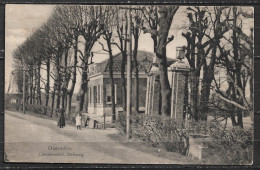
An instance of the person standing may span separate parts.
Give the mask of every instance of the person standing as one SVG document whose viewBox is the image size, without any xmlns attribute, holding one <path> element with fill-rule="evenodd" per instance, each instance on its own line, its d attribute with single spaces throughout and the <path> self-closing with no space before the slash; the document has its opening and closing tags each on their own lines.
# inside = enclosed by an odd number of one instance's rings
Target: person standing
<svg viewBox="0 0 260 170">
<path fill-rule="evenodd" d="M 78 113 L 76 117 L 76 123 L 77 131 L 78 129 L 81 130 L 81 122 L 82 118 L 79 113 Z"/>
<path fill-rule="evenodd" d="M 62 128 L 65 126 L 65 118 L 64 114 L 65 110 L 63 109 L 58 109 L 58 125 L 61 129 Z"/>
</svg>

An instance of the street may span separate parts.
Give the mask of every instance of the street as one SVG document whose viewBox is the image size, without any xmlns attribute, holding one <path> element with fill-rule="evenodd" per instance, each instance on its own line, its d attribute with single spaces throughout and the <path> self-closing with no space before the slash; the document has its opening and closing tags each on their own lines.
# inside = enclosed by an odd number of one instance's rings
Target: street
<svg viewBox="0 0 260 170">
<path fill-rule="evenodd" d="M 67 125 L 63 128 L 57 128 L 57 121 L 32 116 L 27 114 L 17 113 L 19 112 L 5 111 L 5 153 L 7 162 L 35 162 L 58 163 L 112 163 L 135 164 L 173 164 L 180 163 L 173 160 L 161 158 L 155 155 L 149 154 L 130 148 L 124 146 L 118 142 L 109 138 L 108 135 L 117 133 L 116 128 L 111 128 L 104 130 L 91 129 L 87 128 L 82 128 L 82 130 L 76 130 L 76 126 Z"/>
</svg>

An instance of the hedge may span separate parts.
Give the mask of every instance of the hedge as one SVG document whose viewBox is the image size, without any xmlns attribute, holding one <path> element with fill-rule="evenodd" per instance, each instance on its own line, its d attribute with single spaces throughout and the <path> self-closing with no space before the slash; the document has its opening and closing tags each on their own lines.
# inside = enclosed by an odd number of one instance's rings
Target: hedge
<svg viewBox="0 0 260 170">
<path fill-rule="evenodd" d="M 210 163 L 221 164 L 232 164 L 237 165 L 248 164 L 252 163 L 253 146 L 252 137 L 252 129 L 245 130 L 238 127 L 229 128 L 229 129 L 223 127 L 218 123 L 209 123 L 202 121 L 195 122 L 191 122 L 184 128 L 180 122 L 176 122 L 170 118 L 154 115 L 134 114 L 130 116 L 130 136 L 136 138 L 140 139 L 149 144 L 156 147 L 160 147 L 166 149 L 167 151 L 171 151 L 179 153 L 186 156 L 189 148 L 189 138 L 191 134 L 202 134 L 210 136 L 213 139 L 211 143 L 208 143 L 209 147 L 209 156 L 216 158 Z M 117 121 L 116 126 L 120 133 L 125 134 L 126 130 L 125 127 L 125 113 L 119 114 L 119 118 Z"/>
</svg>

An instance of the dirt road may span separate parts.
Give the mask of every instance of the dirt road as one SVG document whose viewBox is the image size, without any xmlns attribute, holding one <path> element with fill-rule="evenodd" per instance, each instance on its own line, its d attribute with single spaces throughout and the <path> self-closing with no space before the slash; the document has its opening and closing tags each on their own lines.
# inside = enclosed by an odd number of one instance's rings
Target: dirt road
<svg viewBox="0 0 260 170">
<path fill-rule="evenodd" d="M 101 163 L 146 164 L 176 164 L 176 161 L 159 157 L 155 155 L 149 154 L 130 148 L 124 146 L 116 141 L 109 138 L 108 135 L 117 133 L 116 129 L 96 130 L 97 129 L 82 128 L 82 130 L 76 130 L 76 127 L 68 125 L 61 129 L 56 126 L 56 121 L 41 118 L 16 112 L 6 111 L 5 118 L 5 147 L 6 161 L 13 162 L 30 162 L 75 163 Z"/>
</svg>

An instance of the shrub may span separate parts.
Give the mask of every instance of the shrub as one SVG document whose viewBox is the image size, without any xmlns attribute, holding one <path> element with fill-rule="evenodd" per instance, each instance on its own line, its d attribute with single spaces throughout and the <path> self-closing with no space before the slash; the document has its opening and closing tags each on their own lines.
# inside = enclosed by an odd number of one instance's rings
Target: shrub
<svg viewBox="0 0 260 170">
<path fill-rule="evenodd" d="M 118 120 L 116 122 L 116 127 L 119 131 L 120 134 L 125 134 L 126 132 L 126 116 L 125 112 L 121 112 L 123 113 L 119 113 L 118 116 Z"/>
<path fill-rule="evenodd" d="M 239 127 L 234 127 L 230 129 L 224 129 L 219 126 L 216 128 L 212 128 L 211 132 L 211 136 L 212 136 L 216 145 L 219 146 L 218 148 L 223 159 L 221 159 L 223 163 L 228 164 L 240 164 L 238 165 L 244 164 L 248 164 L 252 163 L 253 146 L 252 137 L 252 129 L 246 130 L 244 130 Z M 225 157 L 222 156 L 225 155 Z"/>
<path fill-rule="evenodd" d="M 216 158 L 213 163 L 230 164 L 234 164 L 239 165 L 244 164 L 248 164 L 252 163 L 253 146 L 252 139 L 252 129 L 246 130 L 239 127 L 233 127 L 228 129 L 223 127 L 217 122 L 212 123 L 208 123 L 203 121 L 199 121 L 197 122 L 190 122 L 187 128 L 190 134 L 200 134 L 209 135 L 213 140 L 213 142 L 209 143 L 208 142 L 210 155 L 214 156 Z"/>
<path fill-rule="evenodd" d="M 45 105 L 40 105 L 26 104 L 25 106 L 25 110 L 28 111 L 33 112 L 35 114 L 43 115 L 47 116 L 51 116 L 51 108 L 49 107 L 43 106 Z"/>
<path fill-rule="evenodd" d="M 18 103 L 12 103 L 12 104 L 8 102 L 9 103 L 5 103 L 5 109 L 10 110 L 17 111 L 21 110 L 22 105 Z"/>
<path fill-rule="evenodd" d="M 168 151 L 172 151 L 180 153 L 184 155 L 186 155 L 189 147 L 188 142 L 189 138 L 184 128 L 182 128 L 182 124 L 178 122 L 173 121 L 172 119 L 160 116 L 155 115 L 133 114 L 130 118 L 131 127 L 130 132 L 131 130 L 131 137 L 139 138 L 140 139 L 144 141 L 153 146 L 165 148 Z M 117 124 L 117 127 L 121 133 L 125 133 L 126 132 L 125 125 L 126 121 L 125 120 L 125 114 L 120 114 L 119 117 Z"/>
<path fill-rule="evenodd" d="M 142 140 L 148 144 L 152 145 L 152 146 L 164 148 L 168 151 L 172 151 L 187 155 L 189 147 L 189 134 L 198 134 L 209 135 L 212 139 L 210 143 L 208 143 L 209 148 L 207 152 L 209 156 L 206 160 L 210 159 L 211 163 L 218 164 L 248 164 L 252 163 L 253 144 L 252 143 L 252 129 L 246 130 L 236 127 L 229 129 L 224 128 L 218 122 L 208 123 L 205 121 L 199 121 L 197 122 L 193 121 L 188 123 L 185 130 L 180 122 L 176 122 L 170 118 L 155 115 L 133 114 L 130 118 L 131 127 L 130 125 L 131 137 L 137 138 Z M 121 133 L 124 134 L 126 133 L 126 126 L 125 113 L 119 115 L 119 117 L 116 123 L 116 126 Z"/>
</svg>

